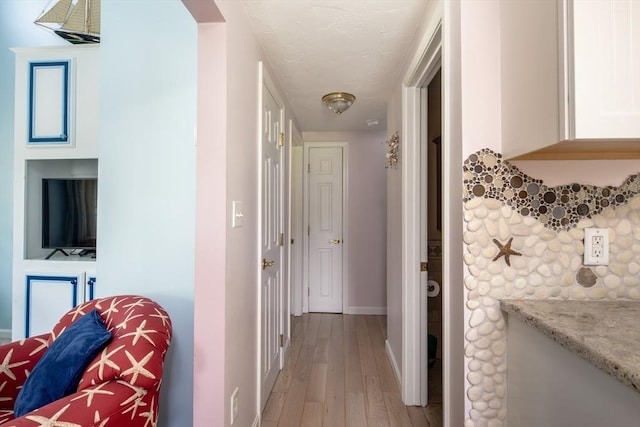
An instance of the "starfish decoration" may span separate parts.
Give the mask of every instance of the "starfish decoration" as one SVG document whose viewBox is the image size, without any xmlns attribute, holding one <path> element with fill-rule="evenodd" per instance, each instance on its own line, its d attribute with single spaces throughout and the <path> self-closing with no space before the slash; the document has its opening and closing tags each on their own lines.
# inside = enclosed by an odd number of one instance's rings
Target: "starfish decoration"
<svg viewBox="0 0 640 427">
<path fill-rule="evenodd" d="M 125 406 L 134 401 L 141 398 L 146 395 L 147 391 L 141 388 L 137 387 L 134 386 L 125 381 L 119 380 L 116 382 L 131 389 L 134 392 L 131 396 L 121 403 L 120 402 L 120 407 Z"/>
<path fill-rule="evenodd" d="M 154 354 L 154 350 L 150 352 L 139 361 L 136 361 L 134 357 L 125 349 L 125 354 L 132 366 L 128 369 L 122 372 L 121 375 L 123 377 L 126 375 L 133 374 L 132 378 L 130 382 L 133 384 L 135 383 L 139 375 L 141 375 L 150 379 L 156 379 L 156 376 L 151 372 L 145 368 L 145 366 Z"/>
<path fill-rule="evenodd" d="M 493 259 L 494 262 L 501 257 L 504 256 L 506 264 L 510 266 L 510 255 L 517 256 L 521 256 L 522 254 L 511 249 L 511 244 L 513 240 L 512 236 L 505 245 L 501 244 L 498 240 L 494 239 L 493 238 L 493 242 L 498 246 L 499 250 L 497 254 Z"/>
<path fill-rule="evenodd" d="M 145 329 L 147 320 L 146 319 L 137 327 L 135 332 L 132 332 L 122 335 L 122 338 L 130 336 L 133 336 L 133 345 L 135 346 L 140 338 L 141 337 L 143 338 L 155 347 L 155 342 L 149 337 L 148 333 L 158 333 L 158 331 L 150 329 Z"/>
<path fill-rule="evenodd" d="M 11 401 L 12 399 L 13 398 L 7 397 L 1 397 L 1 394 L 0 397 L 0 402 L 5 401 Z M 0 391 L 1 393 L 7 383 L 7 381 L 6 381 L 0 385 Z"/>
<path fill-rule="evenodd" d="M 147 406 L 147 403 L 142 400 L 142 398 L 138 398 L 133 401 L 133 405 L 132 405 L 127 409 L 122 412 L 124 414 L 131 412 L 131 419 L 133 422 L 133 420 L 137 414 L 138 409 Z"/>
<path fill-rule="evenodd" d="M 35 337 L 35 341 L 40 342 L 40 346 L 39 346 L 30 353 L 29 352 L 29 356 L 32 356 L 45 349 L 48 348 L 49 344 L 47 339 L 39 338 Z"/>
<path fill-rule="evenodd" d="M 141 417 L 146 418 L 145 423 L 143 427 L 147 427 L 148 425 L 155 426 L 157 425 L 156 415 L 154 409 L 155 405 L 154 398 L 152 398 L 151 405 L 149 411 L 141 413 L 140 415 Z"/>
<path fill-rule="evenodd" d="M 93 397 L 99 394 L 112 396 L 114 393 L 110 391 L 106 390 L 100 390 L 108 383 L 103 383 L 98 386 L 92 389 L 86 389 L 82 390 L 80 395 L 70 400 L 73 401 L 78 400 L 83 398 L 87 398 L 87 408 L 91 407 L 93 401 Z"/>
<path fill-rule="evenodd" d="M 143 316 L 143 314 L 141 314 L 133 315 L 133 312 L 128 312 L 126 318 L 120 323 L 115 326 L 116 329 L 127 329 L 127 322 L 128 322 L 136 318 Z"/>
<path fill-rule="evenodd" d="M 12 380 L 16 380 L 16 376 L 13 373 L 11 369 L 21 366 L 25 364 L 29 363 L 29 361 L 25 361 L 12 363 L 9 363 L 13 354 L 13 349 L 11 349 L 6 355 L 2 363 L 0 363 L 0 374 L 4 373 L 7 376 Z"/>
<path fill-rule="evenodd" d="M 154 317 L 159 318 L 162 320 L 162 325 L 165 326 L 167 325 L 169 317 L 168 316 L 161 313 L 158 309 L 154 307 L 154 311 L 158 314 L 153 315 L 155 314 L 150 315 L 150 317 Z"/>
<path fill-rule="evenodd" d="M 101 417 L 98 411 L 96 409 L 94 416 L 94 426 L 97 427 L 105 427 L 108 422 L 110 418 L 105 418 L 107 419 L 103 420 L 98 424 L 98 421 L 99 423 Z"/>
<path fill-rule="evenodd" d="M 118 308 L 118 304 L 120 304 L 122 300 L 118 301 L 115 297 L 111 302 L 110 307 L 103 311 L 103 314 L 106 315 L 107 319 L 110 319 L 112 313 L 117 313 L 119 312 Z"/>
<path fill-rule="evenodd" d="M 81 425 L 69 422 L 62 421 L 57 419 L 72 405 L 68 404 L 50 418 L 42 416 L 34 415 L 27 415 L 26 418 L 32 421 L 40 423 L 40 427 L 82 427 Z"/>
<path fill-rule="evenodd" d="M 67 326 L 64 326 L 59 332 L 57 335 L 53 330 L 51 333 L 51 338 L 50 336 L 51 343 L 56 340 L 58 336 L 59 336 L 66 330 Z"/>
<path fill-rule="evenodd" d="M 101 352 L 100 359 L 87 369 L 87 373 L 88 372 L 98 367 L 98 375 L 100 379 L 103 379 L 104 371 L 104 366 L 109 366 L 116 370 L 121 369 L 115 362 L 110 359 L 110 357 L 120 351 L 125 345 L 120 345 L 120 346 L 108 352 L 109 347 L 106 348 Z"/>
<path fill-rule="evenodd" d="M 75 321 L 78 316 L 83 316 L 86 314 L 83 310 L 84 307 L 81 305 L 79 305 L 75 307 L 75 309 L 67 314 L 68 316 L 72 316 L 72 322 Z"/>
<path fill-rule="evenodd" d="M 124 305 L 124 308 L 129 309 L 133 307 L 142 307 L 147 304 L 148 304 L 147 302 L 143 302 L 143 300 L 141 299 L 139 299 L 134 302 L 129 304 Z"/>
</svg>

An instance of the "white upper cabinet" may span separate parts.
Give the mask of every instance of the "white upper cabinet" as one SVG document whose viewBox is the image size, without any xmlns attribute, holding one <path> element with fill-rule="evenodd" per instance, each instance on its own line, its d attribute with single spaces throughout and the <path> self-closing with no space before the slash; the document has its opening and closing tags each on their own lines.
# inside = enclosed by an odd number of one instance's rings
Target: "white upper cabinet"
<svg viewBox="0 0 640 427">
<path fill-rule="evenodd" d="M 502 153 L 507 158 L 569 159 L 606 158 L 640 158 L 640 0 L 501 0 L 501 47 Z"/>
<path fill-rule="evenodd" d="M 568 30 L 567 56 L 573 59 L 573 73 L 569 62 L 567 78 L 569 82 L 569 104 L 574 101 L 574 108 L 569 107 L 569 139 L 617 139 L 640 138 L 640 0 L 575 0 L 566 3 L 566 26 Z"/>
<path fill-rule="evenodd" d="M 15 58 L 15 120 L 14 127 L 16 158 L 25 159 L 90 158 L 98 158 L 99 120 L 99 45 L 75 45 L 29 48 L 14 48 Z"/>
</svg>

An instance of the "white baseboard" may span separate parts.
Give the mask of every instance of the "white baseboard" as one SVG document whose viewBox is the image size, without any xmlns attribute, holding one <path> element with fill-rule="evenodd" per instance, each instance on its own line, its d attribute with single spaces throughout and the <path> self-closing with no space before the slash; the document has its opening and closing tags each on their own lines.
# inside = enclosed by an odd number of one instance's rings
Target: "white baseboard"
<svg viewBox="0 0 640 427">
<path fill-rule="evenodd" d="M 252 427 L 259 427 L 260 423 L 259 415 L 257 413 L 255 417 L 255 418 L 252 424 Z"/>
<path fill-rule="evenodd" d="M 392 349 L 388 340 L 385 340 L 385 348 L 387 355 L 392 367 L 398 386 L 401 387 L 401 374 Z"/>
<path fill-rule="evenodd" d="M 11 337 L 12 335 L 11 330 L 7 329 L 0 329 L 0 345 L 3 344 L 5 344 L 11 342 Z"/>
<path fill-rule="evenodd" d="M 347 307 L 344 314 L 357 315 L 387 315 L 387 307 Z"/>
</svg>

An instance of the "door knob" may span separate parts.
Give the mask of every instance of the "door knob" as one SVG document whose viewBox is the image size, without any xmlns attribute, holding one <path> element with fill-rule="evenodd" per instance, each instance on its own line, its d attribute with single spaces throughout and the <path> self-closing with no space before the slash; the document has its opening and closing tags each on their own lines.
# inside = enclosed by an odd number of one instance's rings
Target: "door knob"
<svg viewBox="0 0 640 427">
<path fill-rule="evenodd" d="M 267 260 L 263 258 L 262 263 L 262 268 L 263 270 L 269 267 L 270 267 L 274 266 L 275 262 L 276 261 L 267 261 Z"/>
<path fill-rule="evenodd" d="M 328 243 L 335 244 L 340 244 L 341 242 L 341 240 L 339 239 L 333 239 L 328 241 L 330 242 Z"/>
</svg>

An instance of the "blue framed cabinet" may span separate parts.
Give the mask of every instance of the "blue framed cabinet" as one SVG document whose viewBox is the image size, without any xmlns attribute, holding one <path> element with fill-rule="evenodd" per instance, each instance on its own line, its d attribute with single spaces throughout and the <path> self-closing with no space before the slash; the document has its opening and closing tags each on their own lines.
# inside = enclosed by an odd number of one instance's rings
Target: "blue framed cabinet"
<svg viewBox="0 0 640 427">
<path fill-rule="evenodd" d="M 11 323 L 13 340 L 49 332 L 64 314 L 75 306 L 93 298 L 96 288 L 96 259 L 83 255 L 71 248 L 65 252 L 52 252 L 53 248 L 43 242 L 43 212 L 43 180 L 59 178 L 68 179 L 92 179 L 97 177 L 98 165 L 100 78 L 100 45 L 74 45 L 68 46 L 25 47 L 12 48 L 15 58 L 14 90 L 13 193 L 13 257 Z"/>
<path fill-rule="evenodd" d="M 78 272 L 73 274 L 57 273 L 26 273 L 25 280 L 24 303 L 22 313 L 24 317 L 22 323 L 24 328 L 20 332 L 18 327 L 14 328 L 14 339 L 18 339 L 50 332 L 54 326 L 66 312 L 78 305 L 94 298 L 96 279 L 95 272 Z"/>
</svg>

